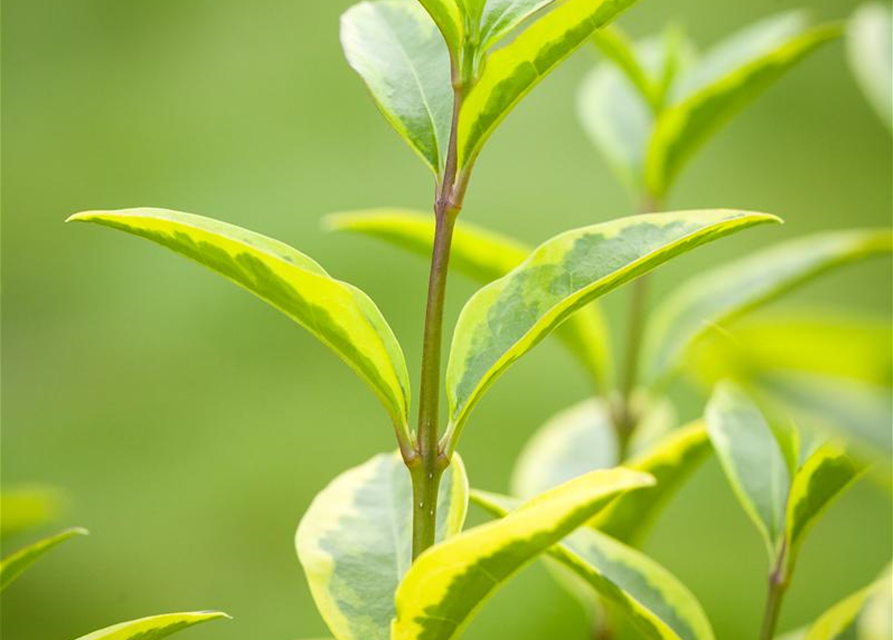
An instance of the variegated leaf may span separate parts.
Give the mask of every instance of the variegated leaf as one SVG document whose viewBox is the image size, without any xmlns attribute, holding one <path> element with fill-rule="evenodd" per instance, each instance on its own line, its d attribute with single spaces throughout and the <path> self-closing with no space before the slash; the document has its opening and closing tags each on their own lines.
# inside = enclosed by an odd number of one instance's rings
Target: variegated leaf
<svg viewBox="0 0 893 640">
<path fill-rule="evenodd" d="M 213 611 L 166 614 L 154 616 L 117 624 L 88 634 L 77 639 L 79 640 L 158 640 L 198 624 L 217 619 L 230 619 L 226 613 Z"/>
</svg>

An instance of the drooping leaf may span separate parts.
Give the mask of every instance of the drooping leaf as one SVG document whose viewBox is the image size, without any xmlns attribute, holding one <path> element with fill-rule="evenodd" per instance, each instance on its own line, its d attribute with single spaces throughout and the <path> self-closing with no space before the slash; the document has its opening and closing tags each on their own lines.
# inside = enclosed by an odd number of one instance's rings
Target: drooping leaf
<svg viewBox="0 0 893 640">
<path fill-rule="evenodd" d="M 296 547 L 318 609 L 333 634 L 340 640 L 389 640 L 390 621 L 394 616 L 394 592 L 411 564 L 412 548 L 413 491 L 410 477 L 400 454 L 380 454 L 367 462 L 338 476 L 328 487 L 318 494 L 302 519 L 296 534 Z M 437 539 L 441 541 L 460 532 L 467 512 L 468 485 L 461 459 L 457 454 L 441 480 L 437 516 Z"/>
<path fill-rule="evenodd" d="M 840 31 L 839 27 L 826 25 L 810 28 L 805 12 L 791 12 L 761 22 L 728 39 L 702 58 L 700 63 L 679 79 L 671 95 L 672 106 L 662 112 L 658 120 L 648 153 L 647 180 L 649 192 L 656 197 L 662 197 L 684 163 L 715 130 L 791 68 L 822 44 L 838 36 Z"/>
<path fill-rule="evenodd" d="M 398 588 L 396 596 L 397 615 L 392 626 L 392 640 L 447 640 L 458 636 L 476 611 L 493 592 L 522 567 L 583 524 L 620 493 L 649 485 L 653 480 L 645 474 L 619 468 L 593 472 L 570 481 L 526 503 L 502 520 L 476 527 L 431 548 L 419 556 Z"/>
<path fill-rule="evenodd" d="M 864 94 L 887 128 L 893 130 L 893 18 L 890 6 L 879 2 L 862 5 L 855 13 L 849 23 L 847 33 L 847 50 L 850 66 Z"/>
<path fill-rule="evenodd" d="M 158 640 L 201 623 L 217 619 L 230 619 L 227 614 L 215 611 L 195 612 L 167 614 L 154 616 L 117 624 L 88 634 L 77 639 L 79 640 Z"/>
<path fill-rule="evenodd" d="M 506 236 L 460 220 L 455 227 L 451 252 L 450 267 L 484 284 L 501 277 L 519 265 L 533 249 Z M 334 214 L 325 220 L 330 228 L 366 235 L 408 250 L 429 259 L 432 251 L 434 232 L 433 216 L 417 212 L 395 209 L 376 210 Z M 604 317 L 596 305 L 591 304 L 575 314 L 558 328 L 557 335 L 601 389 L 606 388 L 611 372 L 610 336 Z"/>
<path fill-rule="evenodd" d="M 82 528 L 72 528 L 39 541 L 8 555 L 0 561 L 0 592 L 5 589 L 31 565 L 52 549 L 68 540 L 77 536 L 88 535 L 87 530 Z"/>
<path fill-rule="evenodd" d="M 710 451 L 710 444 L 704 424 L 699 421 L 674 431 L 661 440 L 626 463 L 629 468 L 651 474 L 656 480 L 655 486 L 622 495 L 610 505 L 594 517 L 591 523 L 593 527 L 629 544 L 638 544 L 662 508 L 706 458 Z"/>
<path fill-rule="evenodd" d="M 41 526 L 47 523 L 58 513 L 62 499 L 58 490 L 52 487 L 36 485 L 30 486 L 24 485 L 18 486 L 14 485 L 5 487 L 0 494 L 0 513 L 2 517 L 0 521 L 0 538 L 6 538 Z"/>
<path fill-rule="evenodd" d="M 470 411 L 493 381 L 515 360 L 528 351 L 572 313 L 586 304 L 667 261 L 698 246 L 754 225 L 778 221 L 775 217 L 763 214 L 717 210 L 680 212 L 630 217 L 566 232 L 542 244 L 516 269 L 477 292 L 462 310 L 455 329 L 446 378 L 450 412 L 450 439 L 454 445 Z"/>
<path fill-rule="evenodd" d="M 414 0 L 381 0 L 373 2 L 363 2 L 351 8 L 341 17 L 341 42 L 349 64 L 362 77 L 383 115 L 420 156 L 437 176 L 442 176 L 449 141 L 453 104 L 449 53 L 443 39 L 430 15 Z M 429 1 L 427 5 L 449 31 L 454 17 L 450 9 L 451 0 Z"/>
<path fill-rule="evenodd" d="M 793 569 L 806 535 L 830 504 L 849 488 L 860 475 L 860 470 L 856 463 L 837 444 L 827 443 L 809 457 L 803 466 L 794 476 L 786 509 L 785 537 L 787 542 L 786 551 L 786 563 L 789 569 L 788 574 Z"/>
<path fill-rule="evenodd" d="M 714 636 L 709 622 L 700 605 L 690 591 L 665 569 L 643 554 L 598 531 L 582 527 L 548 550 L 549 555 L 582 579 L 617 611 L 627 618 L 646 640 L 712 640 Z M 473 491 L 473 501 L 497 517 L 506 517 L 514 506 L 512 499 L 485 492 Z"/>
<path fill-rule="evenodd" d="M 565 0 L 524 30 L 511 42 L 490 55 L 480 77 L 466 99 L 459 119 L 458 134 L 459 170 L 463 171 L 473 164 L 484 143 L 515 105 L 563 60 L 588 39 L 597 28 L 604 25 L 636 1 L 634 0 Z"/>
<path fill-rule="evenodd" d="M 759 409 L 741 389 L 731 383 L 725 382 L 718 385 L 707 406 L 706 419 L 709 436 L 727 478 L 740 503 L 763 537 L 771 560 L 775 558 L 780 537 L 784 529 L 786 504 L 790 485 L 789 473 L 785 459 L 772 431 Z"/>
<path fill-rule="evenodd" d="M 873 602 L 876 597 L 884 597 L 889 593 L 891 578 L 889 572 L 877 581 L 849 596 L 826 611 L 809 629 L 803 640 L 883 640 L 884 636 L 876 638 L 859 634 L 860 618 L 867 605 Z"/>
<path fill-rule="evenodd" d="M 832 269 L 879 254 L 890 253 L 893 248 L 893 234 L 888 230 L 849 230 L 815 234 L 779 244 L 718 268 L 686 283 L 655 309 L 644 339 L 644 362 L 648 364 L 647 379 L 658 384 L 679 366 L 679 361 L 694 341 L 712 326 L 729 321 Z"/>
<path fill-rule="evenodd" d="M 381 313 L 369 297 L 357 288 L 333 278 L 312 259 L 283 243 L 241 228 L 200 216 L 161 209 L 130 209 L 118 211 L 91 211 L 74 215 L 68 220 L 96 223 L 151 240 L 199 263 L 227 278 L 283 312 L 332 349 L 372 387 L 400 431 L 408 441 L 407 417 L 410 391 L 407 369 L 401 348 Z"/>
</svg>

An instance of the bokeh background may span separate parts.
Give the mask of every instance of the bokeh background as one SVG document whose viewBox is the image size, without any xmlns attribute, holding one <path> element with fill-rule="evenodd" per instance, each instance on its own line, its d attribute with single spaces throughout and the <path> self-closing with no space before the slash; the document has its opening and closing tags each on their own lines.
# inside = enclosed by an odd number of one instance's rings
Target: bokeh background
<svg viewBox="0 0 893 640">
<path fill-rule="evenodd" d="M 76 210 L 144 205 L 169 207 L 213 216 L 289 241 L 373 295 L 403 343 L 413 370 L 419 361 L 426 273 L 425 262 L 361 238 L 329 236 L 318 224 L 325 212 L 384 205 L 428 208 L 433 188 L 425 169 L 388 127 L 341 56 L 337 19 L 350 0 L 2 0 L 2 350 L 2 485 L 48 482 L 65 490 L 67 506 L 58 524 L 84 525 L 93 535 L 62 548 L 23 577 L 2 599 L 3 640 L 64 640 L 121 620 L 169 611 L 219 607 L 236 618 L 188 632 L 192 638 L 293 640 L 325 634 L 293 551 L 293 532 L 311 497 L 339 472 L 393 446 L 391 429 L 375 398 L 348 369 L 286 318 L 219 278 L 141 240 L 62 221 Z M 696 252 L 659 271 L 654 289 L 660 295 L 691 274 L 730 257 L 814 230 L 890 225 L 892 142 L 858 91 L 845 66 L 842 43 L 834 43 L 810 58 L 718 135 L 685 172 L 670 204 L 675 208 L 731 206 L 779 213 L 788 225 L 754 230 Z M 630 214 L 632 207 L 574 118 L 577 85 L 596 57 L 585 49 L 557 71 L 512 114 L 481 157 L 463 217 L 534 243 L 570 227 Z M 712 461 L 695 476 L 663 516 L 645 548 L 696 592 L 723 640 L 754 638 L 764 595 L 765 550 Z M 587 395 L 586 383 L 567 354 L 548 340 L 502 378 L 478 409 L 461 446 L 474 485 L 506 491 L 513 460 L 528 437 L 554 412 Z M 781 624 L 793 628 L 875 576 L 890 557 L 891 511 L 886 495 L 865 482 L 837 505 L 808 541 Z M 496 597 L 470 627 L 467 639 L 586 638 L 585 614 L 536 564 Z M 705 45 L 762 16 L 797 6 L 783 0 L 644 0 L 620 20 L 633 35 L 644 36 L 676 21 Z M 890 317 L 890 262 L 878 259 L 825 278 L 794 298 Z M 843 18 L 857 6 L 846 0 L 807 0 L 820 18 Z M 475 285 L 455 276 L 449 294 L 450 323 Z M 627 298 L 622 290 L 605 300 L 619 332 Z M 697 416 L 704 399 L 679 388 L 683 416 Z"/>
</svg>

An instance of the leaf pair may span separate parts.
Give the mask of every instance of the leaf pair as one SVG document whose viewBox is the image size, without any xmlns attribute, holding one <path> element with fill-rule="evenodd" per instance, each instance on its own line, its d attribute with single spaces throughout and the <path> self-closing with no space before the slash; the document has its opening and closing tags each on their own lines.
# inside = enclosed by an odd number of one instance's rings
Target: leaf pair
<svg viewBox="0 0 893 640">
<path fill-rule="evenodd" d="M 757 406 L 740 388 L 730 382 L 719 384 L 707 407 L 706 420 L 711 441 L 727 477 L 739 501 L 760 532 L 772 563 L 782 558 L 780 566 L 786 580 L 790 577 L 805 536 L 827 507 L 858 478 L 863 470 L 835 443 L 826 443 L 809 452 L 802 452 L 797 431 L 792 427 L 771 427 Z"/>
<path fill-rule="evenodd" d="M 806 12 L 796 11 L 764 20 L 727 39 L 698 59 L 695 49 L 677 30 L 671 30 L 660 40 L 652 39 L 635 46 L 617 30 L 597 36 L 600 47 L 610 60 L 593 71 L 582 87 L 579 100 L 579 113 L 585 129 L 636 198 L 645 193 L 658 200 L 664 196 L 684 165 L 694 153 L 722 124 L 815 49 L 839 34 L 840 28 L 833 26 L 810 27 Z"/>
<path fill-rule="evenodd" d="M 397 455 L 379 456 L 341 475 L 314 499 L 298 528 L 295 544 L 319 610 L 337 640 L 425 638 L 451 639 L 471 617 L 485 598 L 515 571 L 591 517 L 618 494 L 653 482 L 646 474 L 624 470 L 596 472 L 531 501 L 522 516 L 461 532 L 468 500 L 467 480 L 459 456 L 446 472 L 441 485 L 438 508 L 438 544 L 421 555 L 410 568 L 412 515 L 414 507 L 409 473 Z"/>
</svg>

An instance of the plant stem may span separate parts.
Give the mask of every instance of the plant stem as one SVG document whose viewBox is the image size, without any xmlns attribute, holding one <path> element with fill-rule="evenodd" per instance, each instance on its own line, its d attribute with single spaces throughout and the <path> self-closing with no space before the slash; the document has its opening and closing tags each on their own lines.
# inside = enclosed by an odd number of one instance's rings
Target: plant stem
<svg viewBox="0 0 893 640">
<path fill-rule="evenodd" d="M 450 459 L 438 447 L 440 386 L 443 315 L 451 245 L 455 221 L 461 209 L 465 186 L 463 178 L 457 182 L 457 128 L 464 92 L 461 84 L 457 82 L 454 86 L 454 105 L 450 139 L 443 179 L 435 201 L 434 209 L 436 226 L 429 279 L 421 369 L 419 414 L 417 428 L 417 456 L 408 462 L 413 484 L 413 560 L 435 543 L 438 489 L 441 477 Z"/>
<path fill-rule="evenodd" d="M 781 610 L 783 600 L 788 584 L 788 572 L 790 568 L 786 566 L 786 543 L 783 543 L 780 550 L 774 567 L 769 577 L 769 583 L 764 614 L 760 636 L 760 640 L 773 640 Z"/>
</svg>

